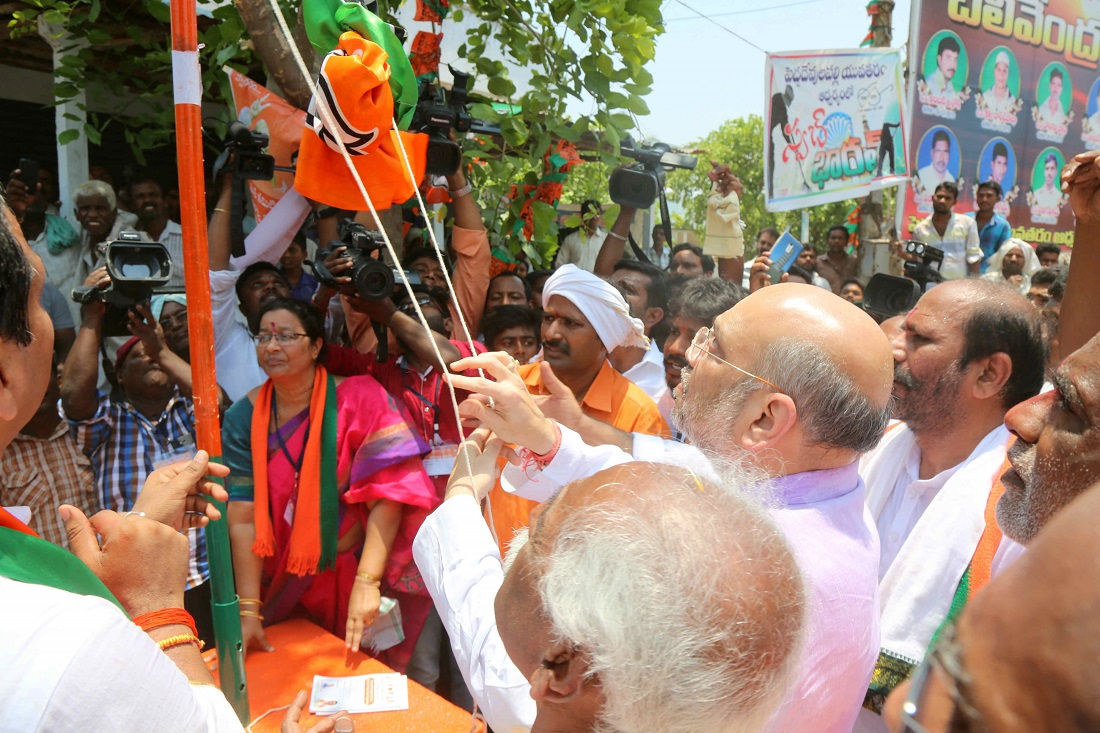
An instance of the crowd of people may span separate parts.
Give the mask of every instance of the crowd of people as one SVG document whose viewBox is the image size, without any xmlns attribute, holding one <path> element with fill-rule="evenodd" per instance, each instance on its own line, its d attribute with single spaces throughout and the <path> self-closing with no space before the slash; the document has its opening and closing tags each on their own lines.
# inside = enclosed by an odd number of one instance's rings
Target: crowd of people
<svg viewBox="0 0 1100 733">
<path fill-rule="evenodd" d="M 1099 622 L 1093 597 L 1100 466 L 1100 316 L 1087 300 L 1091 275 L 1100 275 L 1100 151 L 1076 156 L 1061 174 L 1077 223 L 1075 255 L 1018 239 L 993 208 L 1002 193 L 995 182 L 979 184 L 975 214 L 955 214 L 956 185 L 941 182 L 914 237 L 943 251 L 941 278 L 905 313 L 873 315 L 862 307 L 868 280 L 847 227 L 830 227 L 821 253 L 810 242 L 776 284 L 769 255 L 781 232 L 765 226 L 749 244 L 751 260 L 727 242 L 671 245 L 660 226 L 646 247 L 629 247 L 636 211 L 625 206 L 605 229 L 599 201 L 584 201 L 581 227 L 563 234 L 558 257 L 543 270 L 494 259 L 479 207 L 461 169 L 451 176 L 445 252 L 437 252 L 421 221 L 405 226 L 400 263 L 416 284 L 367 298 L 351 275 L 364 256 L 342 234 L 351 218 L 373 227 L 368 214 L 334 209 L 291 192 L 242 240 L 229 175 L 214 182 L 208 229 L 213 344 L 191 343 L 180 230 L 156 177 L 140 177 L 123 190 L 91 179 L 61 203 L 46 169 L 37 183 L 13 172 L 0 207 L 0 563 L 3 687 L 25 693 L 0 705 L 6 721 L 19 730 L 236 730 L 240 725 L 208 674 L 199 650 L 215 643 L 204 527 L 225 509 L 246 654 L 272 653 L 266 627 L 302 616 L 485 719 L 491 730 L 662 731 L 1087 731 L 1100 726 L 1093 686 Z M 168 287 L 131 308 L 71 293 L 113 287 L 102 247 L 126 231 L 164 245 L 174 266 Z M 196 448 L 191 349 L 212 350 L 219 389 L 224 468 Z M 742 192 L 729 167 L 714 165 L 712 207 Z M 304 698 L 292 703 L 283 730 L 296 732 Z"/>
</svg>

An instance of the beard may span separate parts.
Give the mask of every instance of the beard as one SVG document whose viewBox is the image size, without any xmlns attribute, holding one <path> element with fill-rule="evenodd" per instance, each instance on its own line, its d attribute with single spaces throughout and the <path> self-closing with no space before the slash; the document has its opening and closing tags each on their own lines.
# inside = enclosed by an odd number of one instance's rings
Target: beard
<svg viewBox="0 0 1100 733">
<path fill-rule="evenodd" d="M 704 394 L 699 394 L 697 389 L 692 389 L 693 368 L 684 367 L 680 387 L 681 393 L 672 410 L 671 417 L 674 424 L 694 446 L 706 453 L 725 455 L 732 452 L 734 445 L 735 424 L 740 416 L 746 400 L 758 387 L 747 379 L 724 388 L 711 398 Z"/>
<path fill-rule="evenodd" d="M 892 417 L 904 421 L 916 435 L 929 434 L 933 431 L 947 428 L 956 419 L 953 410 L 964 376 L 963 372 L 956 361 L 945 372 L 938 375 L 933 382 L 917 380 L 908 369 L 899 364 L 895 364 L 894 375 L 895 382 L 902 385 L 906 390 L 904 395 L 894 394 Z"/>
<path fill-rule="evenodd" d="M 998 524 L 1007 537 L 1022 544 L 1026 544 L 1034 538 L 1041 526 L 1034 507 L 1035 475 L 1035 445 L 1018 440 L 1008 449 L 1008 457 L 1012 468 L 1003 475 L 1002 480 L 1005 490 L 996 507 L 996 516 Z"/>
</svg>

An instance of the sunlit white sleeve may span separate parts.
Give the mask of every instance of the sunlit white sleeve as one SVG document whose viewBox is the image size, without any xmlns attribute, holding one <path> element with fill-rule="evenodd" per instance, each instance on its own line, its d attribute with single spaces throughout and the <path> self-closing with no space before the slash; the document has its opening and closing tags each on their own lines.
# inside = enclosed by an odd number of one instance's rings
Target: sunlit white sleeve
<svg viewBox="0 0 1100 733">
<path fill-rule="evenodd" d="M 96 731 L 102 733 L 141 731 L 200 733 L 244 730 L 219 688 L 194 685 L 139 627 L 126 618 L 116 606 L 101 598 L 77 595 L 53 588 L 0 578 L 0 628 L 13 632 L 0 635 L 0 689 L 10 692 L 1 707 L 4 717 L 0 729 L 24 731 Z"/>
<path fill-rule="evenodd" d="M 528 681 L 508 656 L 497 630 L 494 601 L 503 579 L 500 555 L 476 501 L 467 495 L 448 499 L 429 516 L 418 532 L 413 545 L 415 561 L 450 638 L 455 657 L 468 688 L 490 727 L 498 733 L 517 733 L 530 730 L 537 714 Z"/>
<path fill-rule="evenodd" d="M 529 500 L 543 502 L 549 500 L 563 487 L 573 481 L 588 477 L 604 469 L 634 460 L 631 455 L 612 445 L 591 446 L 584 442 L 580 435 L 571 429 L 561 426 L 562 442 L 558 451 L 551 462 L 541 471 L 535 467 L 521 468 L 508 463 L 502 473 L 501 484 L 503 490 Z"/>
</svg>

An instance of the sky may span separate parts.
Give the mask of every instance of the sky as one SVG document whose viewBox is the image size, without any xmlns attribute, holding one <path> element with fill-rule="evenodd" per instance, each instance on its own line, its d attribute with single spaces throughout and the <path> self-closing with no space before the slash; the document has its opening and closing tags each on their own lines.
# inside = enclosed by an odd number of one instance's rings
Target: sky
<svg viewBox="0 0 1100 733">
<path fill-rule="evenodd" d="M 727 120 L 764 112 L 764 52 L 848 49 L 857 47 L 869 30 L 870 20 L 865 11 L 867 0 L 664 0 L 662 8 L 667 31 L 658 37 L 655 61 L 649 66 L 654 76 L 654 87 L 647 99 L 651 114 L 639 118 L 641 137 L 682 146 L 701 138 Z M 908 40 L 910 0 L 898 0 L 894 13 L 893 47 L 899 47 Z M 760 47 L 762 51 L 733 35 L 730 30 Z M 696 12 L 709 16 L 711 20 L 700 18 Z"/>
</svg>

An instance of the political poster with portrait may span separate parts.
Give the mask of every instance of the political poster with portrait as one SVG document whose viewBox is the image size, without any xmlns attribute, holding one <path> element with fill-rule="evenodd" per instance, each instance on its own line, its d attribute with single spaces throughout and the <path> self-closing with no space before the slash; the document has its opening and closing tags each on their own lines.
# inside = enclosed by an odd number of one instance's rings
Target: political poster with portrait
<svg viewBox="0 0 1100 733">
<path fill-rule="evenodd" d="M 766 203 L 767 211 L 782 212 L 864 196 L 873 190 L 897 185 L 909 177 L 907 121 L 903 106 L 900 52 L 889 49 L 847 50 L 771 53 L 766 60 L 766 111 L 764 143 Z"/>
<path fill-rule="evenodd" d="M 1002 195 L 994 210 L 1009 220 L 1015 236 L 1034 244 L 1052 242 L 1072 248 L 1074 219 L 1066 197 L 1060 191 L 1060 169 L 1074 154 L 1100 146 L 1100 0 L 915 0 L 912 8 L 909 107 L 912 121 L 911 156 L 916 173 L 910 179 L 904 208 L 903 237 L 932 212 L 932 197 L 938 185 L 948 181 L 959 187 L 955 213 L 974 213 L 978 184 L 995 182 Z"/>
</svg>

